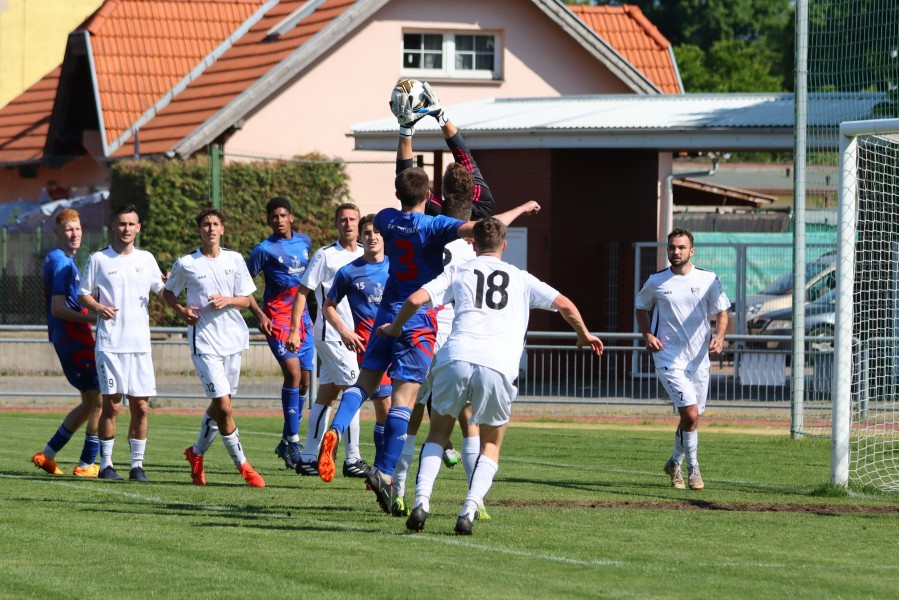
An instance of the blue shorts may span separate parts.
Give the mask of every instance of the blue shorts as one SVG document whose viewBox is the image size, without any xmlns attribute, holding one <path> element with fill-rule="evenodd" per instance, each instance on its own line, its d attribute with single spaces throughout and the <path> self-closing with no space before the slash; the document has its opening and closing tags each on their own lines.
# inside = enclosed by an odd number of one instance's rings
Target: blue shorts
<svg viewBox="0 0 899 600">
<path fill-rule="evenodd" d="M 301 346 L 296 353 L 288 351 L 285 345 L 289 332 L 289 326 L 280 326 L 273 323 L 273 335 L 266 338 L 269 346 L 272 352 L 279 363 L 287 360 L 296 358 L 299 359 L 301 371 L 312 371 L 314 368 L 314 345 L 310 333 L 311 329 L 303 328 Z"/>
<path fill-rule="evenodd" d="M 392 379 L 420 383 L 425 380 L 433 358 L 437 327 L 435 311 L 430 310 L 417 313 L 404 325 L 401 336 L 397 338 L 386 336 L 372 335 L 362 362 L 362 368 L 378 371 L 386 371 Z M 392 321 L 394 314 L 380 310 L 372 331 L 376 331 L 381 325 Z"/>
<path fill-rule="evenodd" d="M 60 361 L 65 377 L 71 385 L 80 391 L 91 390 L 99 390 L 99 383 L 95 360 L 94 347 L 92 343 L 88 345 L 85 340 L 69 338 L 53 344 Z"/>
</svg>

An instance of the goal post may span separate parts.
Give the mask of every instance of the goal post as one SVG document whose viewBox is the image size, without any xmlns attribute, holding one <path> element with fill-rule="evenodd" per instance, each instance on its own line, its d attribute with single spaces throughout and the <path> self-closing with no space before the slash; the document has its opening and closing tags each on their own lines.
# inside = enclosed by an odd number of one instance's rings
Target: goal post
<svg viewBox="0 0 899 600">
<path fill-rule="evenodd" d="M 899 492 L 899 317 L 895 314 L 899 306 L 899 161 L 899 119 L 877 120 L 844 122 L 840 127 L 840 187 L 838 212 L 837 277 L 835 316 L 832 427 L 831 480 L 834 485 L 846 486 L 850 483 Z"/>
</svg>

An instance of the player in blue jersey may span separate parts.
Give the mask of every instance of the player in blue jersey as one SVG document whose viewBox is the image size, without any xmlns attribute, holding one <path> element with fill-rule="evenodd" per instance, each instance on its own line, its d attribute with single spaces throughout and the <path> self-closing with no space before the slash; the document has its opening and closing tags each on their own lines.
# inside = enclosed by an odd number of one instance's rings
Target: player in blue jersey
<svg viewBox="0 0 899 600">
<path fill-rule="evenodd" d="M 74 476 L 97 477 L 100 468 L 95 462 L 99 449 L 98 425 L 101 409 L 99 386 L 94 354 L 95 342 L 90 328 L 97 318 L 78 303 L 80 276 L 74 257 L 82 242 L 82 231 L 79 213 L 73 209 L 65 209 L 57 215 L 54 231 L 58 243 L 44 260 L 43 277 L 49 340 L 53 343 L 65 375 L 70 384 L 80 391 L 81 404 L 70 411 L 42 451 L 31 457 L 34 465 L 53 475 L 63 474 L 55 459 L 56 455 L 83 424 L 87 423 L 84 445 L 79 463 L 74 469 Z"/>
<path fill-rule="evenodd" d="M 384 451 L 366 480 L 368 485 L 375 493 L 382 510 L 389 513 L 391 477 L 404 445 L 409 419 L 417 393 L 431 363 L 436 332 L 436 317 L 433 310 L 422 310 L 406 323 L 401 337 L 395 339 L 373 338 L 367 347 L 359 380 L 345 392 L 331 428 L 324 436 L 319 453 L 319 474 L 323 481 L 332 481 L 335 472 L 334 453 L 341 434 L 364 400 L 376 390 L 385 369 L 392 379 L 393 393 L 385 426 Z M 443 271 L 443 246 L 460 237 L 470 237 L 474 222 L 424 214 L 429 188 L 429 177 L 423 169 L 411 168 L 400 173 L 395 180 L 395 193 L 401 204 L 401 209 L 387 208 L 375 215 L 374 226 L 384 237 L 385 253 L 389 261 L 389 275 L 374 328 L 391 321 L 407 296 Z M 539 212 L 539 204 L 531 201 L 496 217 L 507 225 L 520 215 Z M 411 136 L 401 136 L 399 140 L 401 157 L 405 146 L 411 153 Z"/>
<path fill-rule="evenodd" d="M 340 268 L 336 274 L 323 307 L 323 315 L 338 333 L 344 346 L 357 354 L 360 366 L 367 345 L 371 337 L 376 316 L 388 277 L 388 262 L 384 255 L 383 238 L 373 225 L 374 215 L 367 215 L 358 222 L 363 242 L 363 256 Z M 377 460 L 383 450 L 384 428 L 392 390 L 391 381 L 385 372 L 378 388 L 372 395 L 376 420 L 373 433 Z M 351 330 L 340 317 L 337 308 L 345 297 L 350 308 L 354 326 Z"/>
<path fill-rule="evenodd" d="M 281 399 L 284 421 L 282 436 L 281 454 L 287 468 L 294 469 L 302 452 L 299 436 L 300 422 L 314 364 L 314 345 L 305 341 L 311 341 L 312 324 L 307 310 L 303 313 L 301 343 L 296 352 L 289 351 L 286 345 L 290 329 L 292 308 L 302 276 L 308 264 L 311 251 L 311 239 L 307 235 L 294 232 L 291 204 L 285 197 L 275 197 L 266 205 L 267 219 L 273 234 L 255 247 L 247 261 L 249 272 L 254 277 L 262 271 L 265 282 L 262 310 L 253 299 L 249 308 L 259 321 L 259 328 L 266 336 L 269 345 L 282 370 L 283 380 Z"/>
</svg>

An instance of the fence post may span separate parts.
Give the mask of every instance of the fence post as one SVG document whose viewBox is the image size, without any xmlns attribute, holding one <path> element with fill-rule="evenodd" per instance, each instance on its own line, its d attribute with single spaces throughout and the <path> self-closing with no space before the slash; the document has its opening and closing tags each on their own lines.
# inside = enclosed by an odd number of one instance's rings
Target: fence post
<svg viewBox="0 0 899 600">
<path fill-rule="evenodd" d="M 211 193 L 212 207 L 218 210 L 222 210 L 222 148 L 220 144 L 212 144 L 210 148 L 210 165 Z"/>
</svg>

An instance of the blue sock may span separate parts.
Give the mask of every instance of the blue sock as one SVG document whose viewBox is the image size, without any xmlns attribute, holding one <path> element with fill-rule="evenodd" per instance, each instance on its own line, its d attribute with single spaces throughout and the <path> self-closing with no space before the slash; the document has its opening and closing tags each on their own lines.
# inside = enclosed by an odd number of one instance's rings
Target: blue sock
<svg viewBox="0 0 899 600">
<path fill-rule="evenodd" d="M 286 387 L 282 387 L 281 396 L 282 409 L 284 417 L 283 435 L 284 439 L 288 439 L 299 434 L 299 425 L 301 413 L 299 389 L 295 387 L 291 388 Z"/>
<path fill-rule="evenodd" d="M 72 432 L 68 432 L 63 425 L 60 425 L 57 431 L 50 440 L 47 445 L 56 452 L 62 451 L 62 449 L 71 438 L 73 434 Z"/>
<path fill-rule="evenodd" d="M 408 425 L 412 411 L 409 407 L 394 407 L 389 410 L 385 424 L 384 445 L 381 460 L 375 462 L 375 468 L 387 475 L 392 476 L 404 448 L 407 435 Z"/>
<path fill-rule="evenodd" d="M 89 465 L 94 464 L 98 455 L 100 446 L 99 437 L 96 435 L 92 435 L 86 434 L 83 448 L 80 459 L 81 463 Z"/>
<path fill-rule="evenodd" d="M 362 387 L 354 385 L 346 389 L 342 394 L 340 404 L 333 420 L 331 427 L 343 436 L 353 418 L 367 397 L 367 395 Z"/>
<path fill-rule="evenodd" d="M 375 423 L 373 431 L 373 438 L 376 451 L 375 454 L 375 462 L 378 462 L 382 456 L 384 445 L 384 433 L 385 425 L 383 424 Z"/>
</svg>

